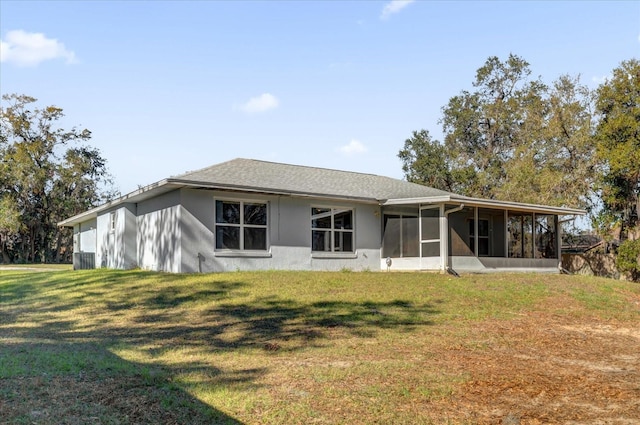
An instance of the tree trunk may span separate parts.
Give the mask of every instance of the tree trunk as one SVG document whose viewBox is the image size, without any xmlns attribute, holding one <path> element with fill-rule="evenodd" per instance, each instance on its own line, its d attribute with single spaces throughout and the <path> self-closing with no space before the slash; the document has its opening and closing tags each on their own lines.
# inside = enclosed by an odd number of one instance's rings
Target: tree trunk
<svg viewBox="0 0 640 425">
<path fill-rule="evenodd" d="M 2 263 L 7 264 L 11 262 L 10 258 L 7 252 L 6 251 L 6 236 L 0 236 L 0 249 L 2 256 Z"/>
</svg>

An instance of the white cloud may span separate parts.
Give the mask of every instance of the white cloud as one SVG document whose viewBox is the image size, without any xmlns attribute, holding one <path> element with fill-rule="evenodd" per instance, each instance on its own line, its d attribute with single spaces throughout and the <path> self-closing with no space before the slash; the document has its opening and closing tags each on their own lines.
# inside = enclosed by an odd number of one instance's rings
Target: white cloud
<svg viewBox="0 0 640 425">
<path fill-rule="evenodd" d="M 385 5 L 381 13 L 380 18 L 384 20 L 389 18 L 393 14 L 397 13 L 416 0 L 392 0 Z"/>
<path fill-rule="evenodd" d="M 243 111 L 247 113 L 258 113 L 267 111 L 276 108 L 279 104 L 279 100 L 273 95 L 269 93 L 264 93 L 260 95 L 250 99 L 246 102 L 236 107 L 238 109 Z"/>
<path fill-rule="evenodd" d="M 368 151 L 365 145 L 361 142 L 353 138 L 349 143 L 338 148 L 338 151 L 346 155 L 351 155 L 355 154 L 364 153 Z"/>
<path fill-rule="evenodd" d="M 20 30 L 13 30 L 7 32 L 4 39 L 0 41 L 0 62 L 12 63 L 21 66 L 35 66 L 44 61 L 56 59 L 66 59 L 66 63 L 73 63 L 76 61 L 74 52 L 66 49 L 65 45 L 56 39 L 47 38 L 43 33 L 31 33 Z"/>
</svg>

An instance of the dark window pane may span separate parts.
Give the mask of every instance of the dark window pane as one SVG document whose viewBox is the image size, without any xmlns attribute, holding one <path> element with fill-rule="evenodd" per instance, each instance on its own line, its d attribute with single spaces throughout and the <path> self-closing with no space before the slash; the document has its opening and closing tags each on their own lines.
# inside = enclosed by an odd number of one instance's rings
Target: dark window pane
<svg viewBox="0 0 640 425">
<path fill-rule="evenodd" d="M 222 226 L 216 226 L 216 249 L 240 249 L 240 227 Z"/>
<path fill-rule="evenodd" d="M 244 224 L 257 225 L 267 225 L 267 211 L 266 204 L 244 203 Z"/>
<path fill-rule="evenodd" d="M 244 250 L 267 250 L 267 233 L 266 228 L 256 228 L 244 227 Z"/>
<path fill-rule="evenodd" d="M 384 258 L 388 257 L 397 258 L 401 256 L 400 236 L 401 226 L 401 220 L 399 216 L 385 215 L 384 218 L 385 226 L 384 224 L 383 244 L 382 255 Z"/>
<path fill-rule="evenodd" d="M 533 219 L 531 215 L 523 215 L 523 253 L 524 258 L 533 258 Z"/>
<path fill-rule="evenodd" d="M 349 252 L 353 252 L 353 245 L 352 241 L 353 237 L 353 232 L 344 232 L 336 231 L 334 238 L 335 238 L 334 243 L 334 251 Z"/>
<path fill-rule="evenodd" d="M 478 246 L 479 256 L 489 256 L 489 240 L 488 238 L 480 237 L 478 240 Z"/>
<path fill-rule="evenodd" d="M 478 234 L 480 237 L 485 236 L 489 236 L 489 221 L 485 219 L 480 219 L 478 222 Z"/>
<path fill-rule="evenodd" d="M 522 217 L 519 215 L 510 215 L 508 218 L 508 232 L 509 242 L 508 246 L 509 250 L 509 257 L 514 258 L 522 258 Z"/>
<path fill-rule="evenodd" d="M 331 251 L 331 231 L 318 231 L 314 230 L 312 233 L 312 251 Z"/>
<path fill-rule="evenodd" d="M 402 257 L 419 257 L 419 222 L 417 217 L 402 217 Z"/>
<path fill-rule="evenodd" d="M 426 209 L 421 211 L 422 229 L 422 240 L 431 240 L 440 238 L 439 219 L 439 208 L 433 209 Z"/>
<path fill-rule="evenodd" d="M 334 227 L 337 229 L 353 229 L 352 210 L 334 210 L 335 215 L 334 216 Z"/>
<path fill-rule="evenodd" d="M 518 258 L 533 258 L 533 227 L 532 216 L 529 214 L 510 214 L 508 221 L 509 243 L 509 257 Z"/>
<path fill-rule="evenodd" d="M 556 221 L 554 215 L 536 215 L 536 226 L 535 230 L 536 246 L 536 252 L 535 254 L 536 258 L 557 258 L 556 251 Z"/>
<path fill-rule="evenodd" d="M 331 228 L 331 209 L 323 208 L 312 208 L 312 228 Z"/>
<path fill-rule="evenodd" d="M 454 212 L 449 214 L 448 225 L 449 223 L 449 236 L 446 231 L 441 237 L 450 237 L 449 251 L 450 255 L 457 256 L 474 256 L 474 251 L 473 250 L 474 246 L 471 239 L 471 234 L 470 230 L 473 224 L 474 211 L 474 207 L 466 207 L 460 211 Z"/>
<path fill-rule="evenodd" d="M 422 257 L 436 257 L 440 256 L 440 242 L 430 242 L 426 243 L 422 243 Z"/>
<path fill-rule="evenodd" d="M 221 223 L 240 224 L 240 202 L 216 201 L 216 223 Z"/>
</svg>

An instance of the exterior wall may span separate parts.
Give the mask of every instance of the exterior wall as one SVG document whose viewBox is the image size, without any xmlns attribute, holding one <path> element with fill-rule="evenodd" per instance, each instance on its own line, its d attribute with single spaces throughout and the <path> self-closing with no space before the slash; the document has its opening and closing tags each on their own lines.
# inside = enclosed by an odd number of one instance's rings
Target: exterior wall
<svg viewBox="0 0 640 425">
<path fill-rule="evenodd" d="M 97 219 L 90 219 L 77 225 L 75 225 L 73 229 L 73 256 L 72 258 L 74 270 L 87 269 L 91 269 L 95 268 L 96 236 Z"/>
<path fill-rule="evenodd" d="M 112 268 L 115 267 L 115 237 L 113 232 L 111 232 L 109 228 L 110 224 L 110 211 L 103 214 L 101 214 L 97 217 L 96 236 L 96 254 L 95 263 L 97 268 L 104 267 Z"/>
<path fill-rule="evenodd" d="M 339 270 L 344 268 L 356 270 L 372 269 L 378 270 L 380 262 L 380 209 L 378 205 L 348 203 L 344 202 L 316 201 L 309 199 L 257 194 L 221 192 L 187 189 L 182 189 L 181 194 L 181 228 L 181 272 L 219 272 L 223 271 L 280 269 L 295 270 Z M 246 200 L 268 202 L 268 249 L 265 253 L 220 252 L 215 250 L 215 199 Z M 311 206 L 349 207 L 354 209 L 355 253 L 311 253 Z"/>
<path fill-rule="evenodd" d="M 480 257 L 481 264 L 486 268 L 533 269 L 550 269 L 556 272 L 559 272 L 559 259 L 543 259 L 521 258 L 510 258 L 488 257 Z"/>
<path fill-rule="evenodd" d="M 391 266 L 387 268 L 392 271 L 406 271 L 431 270 L 435 271 L 440 270 L 440 257 L 404 257 L 400 258 L 391 258 Z M 386 258 L 381 258 L 380 265 L 380 270 L 387 270 Z"/>
<path fill-rule="evenodd" d="M 136 235 L 137 231 L 135 223 L 136 206 L 133 204 L 123 204 L 115 209 L 109 210 L 99 215 L 96 220 L 96 267 L 103 267 L 119 269 L 129 269 L 137 266 L 136 249 Z M 115 214 L 115 228 L 111 229 L 111 213 Z"/>
<path fill-rule="evenodd" d="M 119 214 L 118 218 L 124 222 L 124 227 L 123 231 L 119 236 L 119 240 L 120 244 L 123 248 L 123 252 L 119 257 L 118 268 L 129 269 L 138 267 L 137 248 L 137 206 L 128 203 L 125 208 L 121 208 L 118 212 Z"/>
<path fill-rule="evenodd" d="M 74 252 L 79 253 L 79 252 L 92 253 L 96 253 L 96 235 L 97 219 L 92 219 L 74 226 Z"/>
<path fill-rule="evenodd" d="M 154 198 L 138 203 L 137 208 L 136 229 L 137 263 L 140 268 L 157 271 L 176 272 L 181 272 L 181 220 L 180 191 L 176 190 Z"/>
<path fill-rule="evenodd" d="M 383 216 L 380 205 L 352 202 L 335 202 L 310 198 L 192 189 L 180 189 L 133 204 L 122 204 L 74 227 L 74 255 L 95 253 L 95 266 L 123 269 L 138 267 L 151 270 L 171 272 L 213 272 L 278 269 L 295 270 L 387 270 L 386 258 L 381 256 Z M 440 230 L 441 256 L 392 258 L 391 270 L 443 270 L 444 261 L 457 271 L 481 272 L 505 270 L 536 271 L 558 271 L 557 259 L 506 258 L 503 250 L 495 257 L 495 247 L 491 248 L 492 257 L 475 257 L 469 246 L 469 219 L 474 217 L 475 211 L 466 209 L 460 212 L 452 212 L 447 218 L 442 207 L 439 222 Z M 267 204 L 267 251 L 215 250 L 215 199 L 263 202 Z M 349 208 L 353 210 L 354 252 L 312 252 L 311 208 Z M 478 218 L 490 217 L 492 242 L 505 241 L 504 211 L 479 209 Z M 453 234 L 458 237 L 459 255 L 447 255 Z M 389 213 L 404 212 L 402 208 L 389 209 Z M 418 206 L 405 210 L 413 212 L 418 211 Z M 446 230 L 448 237 L 442 236 Z"/>
</svg>

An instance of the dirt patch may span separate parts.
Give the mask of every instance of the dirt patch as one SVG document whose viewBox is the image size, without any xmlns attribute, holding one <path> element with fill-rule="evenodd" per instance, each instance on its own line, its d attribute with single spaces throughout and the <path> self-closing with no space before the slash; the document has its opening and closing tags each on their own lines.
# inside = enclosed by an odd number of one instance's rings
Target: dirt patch
<svg viewBox="0 0 640 425">
<path fill-rule="evenodd" d="M 434 403 L 439 418 L 445 417 L 455 421 L 487 424 L 640 424 L 640 329 L 625 324 L 592 319 L 585 323 L 572 323 L 568 317 L 552 317 L 533 313 L 510 321 L 486 321 L 472 329 L 477 336 L 477 343 L 469 347 L 455 347 L 443 353 L 447 361 L 442 366 L 468 372 L 470 379 L 450 398 Z"/>
</svg>

